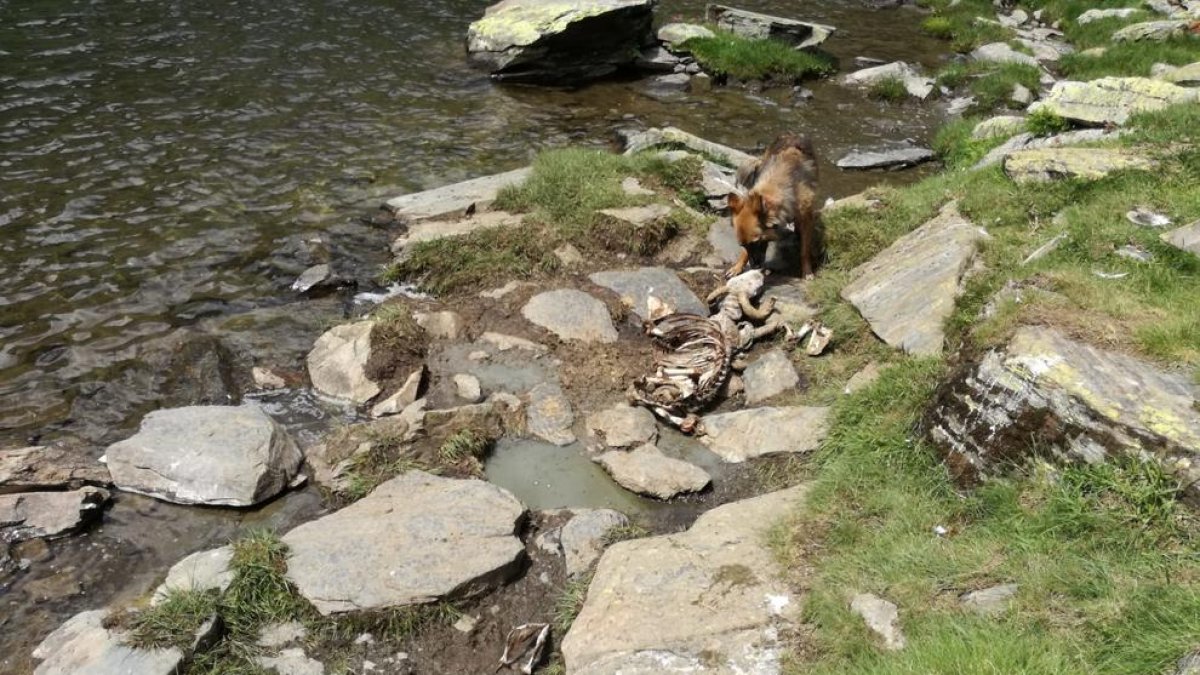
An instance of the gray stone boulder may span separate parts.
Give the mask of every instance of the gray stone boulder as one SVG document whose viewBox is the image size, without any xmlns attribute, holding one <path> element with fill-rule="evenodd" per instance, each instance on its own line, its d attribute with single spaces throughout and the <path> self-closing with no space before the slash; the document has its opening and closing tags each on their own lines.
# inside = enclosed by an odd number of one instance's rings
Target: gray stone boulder
<svg viewBox="0 0 1200 675">
<path fill-rule="evenodd" d="M 599 558 L 605 548 L 606 537 L 611 530 L 629 525 L 629 519 L 622 513 L 609 509 L 576 509 L 572 518 L 560 529 L 559 540 L 565 559 L 566 570 L 569 576 L 576 576 L 587 571 Z"/>
<path fill-rule="evenodd" d="M 707 27 L 701 25 L 675 22 L 662 25 L 657 32 L 657 39 L 672 51 L 681 51 L 684 44 L 689 40 L 700 38 L 710 38 L 715 37 L 715 33 Z"/>
<path fill-rule="evenodd" d="M 721 29 L 749 39 L 770 39 L 784 42 L 800 49 L 805 49 L 818 46 L 830 37 L 836 30 L 833 26 L 800 21 L 733 8 L 717 4 L 709 4 L 707 8 L 706 19 Z"/>
<path fill-rule="evenodd" d="M 280 493 L 297 477 L 303 457 L 288 432 L 255 404 L 240 406 L 195 406 L 154 411 L 144 417 L 139 430 L 134 436 L 109 446 L 106 451 L 107 462 L 115 484 L 121 489 L 176 503 L 242 507 L 255 505 Z"/>
<path fill-rule="evenodd" d="M 1200 219 L 1188 225 L 1163 233 L 1160 237 L 1163 241 L 1182 250 L 1190 252 L 1200 257 Z"/>
<path fill-rule="evenodd" d="M 486 8 L 484 16 L 468 26 L 467 53 L 473 63 L 485 68 L 496 78 L 510 81 L 544 83 L 570 83 L 610 75 L 623 66 L 632 64 L 640 50 L 653 42 L 652 11 L 656 0 L 585 0 L 571 3 L 551 2 L 544 0 L 504 0 Z"/>
<path fill-rule="evenodd" d="M 706 415 L 701 422 L 703 435 L 700 440 L 725 461 L 737 463 L 759 456 L 789 453 L 805 453 L 817 448 L 828 432 L 830 408 L 824 407 L 759 407 L 735 412 Z"/>
<path fill-rule="evenodd" d="M 589 278 L 593 283 L 613 291 L 630 305 L 632 311 L 641 319 L 646 319 L 648 315 L 648 299 L 652 295 L 672 306 L 679 312 L 707 315 L 707 307 L 679 278 L 671 269 L 659 267 L 644 267 L 634 269 L 605 271 L 592 274 Z"/>
<path fill-rule="evenodd" d="M 622 404 L 590 415 L 586 419 L 587 434 L 591 443 L 594 447 L 609 449 L 626 449 L 654 442 L 657 436 L 657 425 L 653 414 L 646 409 Z"/>
<path fill-rule="evenodd" d="M 1172 19 L 1138 23 L 1127 26 L 1113 33 L 1112 38 L 1114 42 L 1151 41 L 1162 41 L 1187 34 L 1194 20 L 1188 19 Z"/>
<path fill-rule="evenodd" d="M 660 146 L 683 146 L 694 152 L 719 158 L 730 166 L 738 166 L 754 157 L 744 152 L 699 137 L 674 127 L 648 129 L 644 131 L 630 134 L 626 137 L 624 154 L 629 155 Z"/>
<path fill-rule="evenodd" d="M 104 465 L 78 451 L 52 446 L 30 446 L 26 447 L 0 450 L 0 494 L 13 492 L 64 489 L 76 489 L 85 485 L 107 486 L 112 481 L 107 469 Z"/>
<path fill-rule="evenodd" d="M 1132 151 L 1114 148 L 1071 148 L 1070 147 L 1023 150 L 1008 155 L 1004 161 L 1004 171 L 1015 182 L 1045 182 L 1066 179 L 1098 180 L 1116 171 L 1129 170 L 1152 170 L 1157 166 L 1157 162 Z"/>
<path fill-rule="evenodd" d="M 984 139 L 996 137 L 1009 137 L 1024 131 L 1026 124 L 1025 118 L 1021 116 L 1003 115 L 989 118 L 980 122 L 973 128 L 972 139 Z"/>
<path fill-rule="evenodd" d="M 859 87 L 867 87 L 886 80 L 899 80 L 904 83 L 905 88 L 910 96 L 920 99 L 924 99 L 932 93 L 934 86 L 934 79 L 922 75 L 912 66 L 903 62 L 894 62 L 886 64 L 864 68 L 842 76 L 841 81 L 844 85 Z"/>
<path fill-rule="evenodd" d="M 1111 18 L 1127 18 L 1139 11 L 1137 8 L 1111 8 L 1107 9 L 1090 9 L 1082 13 L 1076 18 L 1076 22 L 1080 25 L 1084 25 L 1096 21 Z"/>
<path fill-rule="evenodd" d="M 1200 85 L 1200 61 L 1181 66 L 1171 66 L 1164 64 L 1156 64 L 1152 69 L 1152 75 L 1157 79 L 1185 87 L 1195 87 Z"/>
<path fill-rule="evenodd" d="M 871 594 L 857 594 L 851 601 L 850 609 L 854 613 L 862 617 L 868 628 L 882 639 L 884 648 L 891 651 L 902 650 L 906 645 L 906 640 L 898 624 L 899 618 L 898 609 L 895 604 Z"/>
<path fill-rule="evenodd" d="M 98 487 L 86 486 L 77 490 L 66 492 L 29 492 L 0 495 L 0 541 L 12 542 L 36 538 L 53 538 L 71 533 L 98 517 L 109 498 L 109 492 Z"/>
<path fill-rule="evenodd" d="M 987 153 L 973 168 L 978 169 L 1001 163 L 1009 156 L 1021 150 L 1035 150 L 1075 146 L 1085 144 L 1115 140 L 1123 134 L 1124 130 L 1086 129 L 1065 132 L 1048 137 L 1038 137 L 1030 133 L 1019 133 Z"/>
<path fill-rule="evenodd" d="M 200 591 L 215 590 L 223 592 L 232 582 L 234 574 L 230 568 L 233 552 L 231 545 L 198 552 L 187 556 L 170 568 L 166 578 L 155 590 L 151 599 L 151 604 L 157 604 L 164 600 L 171 592 L 196 590 Z"/>
<path fill-rule="evenodd" d="M 109 611 L 101 609 L 82 612 L 74 616 L 45 638 L 33 652 L 33 658 L 42 662 L 33 673 L 40 675 L 175 675 L 183 665 L 184 655 L 178 648 L 160 649 L 135 649 L 124 644 L 125 634 L 104 627 L 104 620 Z"/>
<path fill-rule="evenodd" d="M 959 598 L 961 606 L 978 614 L 989 616 L 1001 614 L 1006 611 L 1019 588 L 1017 584 L 1003 584 L 966 593 Z"/>
<path fill-rule="evenodd" d="M 527 414 L 527 428 L 530 433 L 552 444 L 562 446 L 568 445 L 576 441 L 576 437 L 572 430 L 574 416 L 570 403 L 556 383 L 541 383 L 530 390 Z"/>
<path fill-rule="evenodd" d="M 605 304 L 584 292 L 572 289 L 559 289 L 534 295 L 521 310 L 522 315 L 531 322 L 553 333 L 563 340 L 576 340 L 586 343 L 611 343 L 617 341 L 618 335 Z"/>
<path fill-rule="evenodd" d="M 768 529 L 802 504 L 806 488 L 798 487 L 718 507 L 700 516 L 687 532 L 620 542 L 608 548 L 597 567 L 584 606 L 561 644 L 566 670 L 574 675 L 599 675 L 669 673 L 781 673 L 787 633 L 799 625 L 802 601 L 780 577 L 782 571 L 766 542 Z"/>
<path fill-rule="evenodd" d="M 841 290 L 842 297 L 853 304 L 868 322 L 875 333 L 888 344 L 912 354 L 933 355 L 942 353 L 944 337 L 943 324 L 953 311 L 956 299 L 961 292 L 964 275 L 980 241 L 987 239 L 989 235 L 959 214 L 955 202 L 945 205 L 936 217 L 895 241 L 892 245 L 852 272 L 853 281 Z"/>
<path fill-rule="evenodd" d="M 293 529 L 282 538 L 289 548 L 287 579 L 324 615 L 374 610 L 470 597 L 486 591 L 507 580 L 516 571 L 525 549 L 515 534 L 524 514 L 524 508 L 509 492 L 483 481 L 441 478 L 419 471 L 411 471 L 378 486 L 368 496 L 343 509 Z"/>
<path fill-rule="evenodd" d="M 856 150 L 846 154 L 835 163 L 837 167 L 846 170 L 866 170 L 883 169 L 892 170 L 906 168 L 929 161 L 937 157 L 933 150 L 926 148 L 906 146 L 892 148 L 886 147 L 864 150 Z"/>
<path fill-rule="evenodd" d="M 753 405 L 795 388 L 799 382 L 799 377 L 790 358 L 780 349 L 772 349 L 750 364 L 743 373 L 746 402 Z"/>
<path fill-rule="evenodd" d="M 1189 89 L 1155 79 L 1139 77 L 1105 77 L 1086 82 L 1072 81 L 1058 81 L 1042 100 L 1030 106 L 1030 112 L 1044 110 L 1064 118 L 1091 125 L 1124 124 L 1134 113 L 1159 110 L 1175 104 L 1196 101 L 1200 96 L 1200 90 Z"/>
<path fill-rule="evenodd" d="M 1033 56 L 1017 51 L 1006 43 L 998 42 L 980 46 L 972 51 L 971 55 L 974 60 L 996 63 L 1014 63 L 1037 66 L 1039 62 Z"/>
<path fill-rule="evenodd" d="M 602 454 L 595 460 L 623 487 L 633 492 L 662 499 L 669 499 L 679 494 L 700 491 L 711 482 L 711 478 L 706 471 L 688 462 L 668 457 L 651 444 L 645 444 L 631 451 L 610 451 Z"/>
<path fill-rule="evenodd" d="M 962 368 L 942 386 L 924 424 L 928 433 L 943 454 L 952 473 L 968 483 L 986 476 L 1000 474 L 1026 455 L 1057 461 L 1099 463 L 1113 456 L 1156 462 L 1179 480 L 1189 501 L 1200 504 L 1200 411 L 1197 389 L 1186 373 L 1166 372 L 1145 361 L 1072 340 L 1047 327 L 1027 327 L 1019 329 L 1005 348 L 987 353 L 976 365 Z"/>
<path fill-rule="evenodd" d="M 358 404 L 365 403 L 380 393 L 380 387 L 366 376 L 365 367 L 371 353 L 371 335 L 375 321 L 365 320 L 333 327 L 320 336 L 306 358 L 307 368 L 314 388 L 324 395 Z"/>
<path fill-rule="evenodd" d="M 531 170 L 529 166 L 501 173 L 480 177 L 428 190 L 396 197 L 387 201 L 387 206 L 394 211 L 396 217 L 410 222 L 443 217 L 462 213 L 473 204 L 479 209 L 483 209 L 492 203 L 501 189 L 522 183 L 527 179 Z"/>
</svg>

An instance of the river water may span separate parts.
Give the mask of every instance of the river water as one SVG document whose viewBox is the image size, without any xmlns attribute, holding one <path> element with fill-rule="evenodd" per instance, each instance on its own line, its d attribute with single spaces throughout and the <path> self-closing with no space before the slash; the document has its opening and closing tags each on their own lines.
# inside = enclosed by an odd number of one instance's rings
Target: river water
<svg viewBox="0 0 1200 675">
<path fill-rule="evenodd" d="M 911 181 L 918 173 L 843 174 L 827 163 L 853 147 L 907 139 L 925 142 L 940 116 L 933 105 L 886 105 L 828 82 L 812 82 L 813 100 L 797 107 L 786 90 L 753 94 L 737 88 L 667 103 L 645 96 L 644 83 L 617 80 L 571 91 L 500 87 L 466 66 L 462 47 L 467 24 L 483 13 L 484 0 L 299 0 L 287 3 L 258 0 L 38 0 L 0 0 L 0 421 L 0 447 L 66 438 L 99 455 L 104 444 L 129 433 L 144 413 L 169 401 L 142 358 L 145 349 L 184 330 L 214 332 L 252 352 L 292 342 L 296 354 L 344 307 L 333 301 L 299 304 L 287 286 L 313 258 L 313 240 L 354 264 L 352 274 L 366 285 L 385 259 L 385 236 L 357 220 L 390 196 L 524 165 L 541 149 L 569 145 L 607 146 L 618 128 L 671 125 L 747 150 L 787 129 L 808 132 L 825 160 L 822 191 L 840 197 L 875 183 Z M 282 523 L 313 507 L 311 494 L 234 518 L 222 511 L 158 518 L 170 508 L 128 497 L 94 537 L 96 575 L 152 576 L 177 556 L 227 535 L 244 521 Z M 840 30 L 826 45 L 848 71 L 856 55 L 936 65 L 942 47 L 916 30 L 921 14 L 909 8 L 874 10 L 850 0 L 748 0 L 739 6 L 831 24 Z M 23 671 L 28 644 L 73 608 L 107 603 L 118 583 L 84 579 L 84 597 L 28 609 L 31 599 L 9 589 L 0 597 L 0 671 Z M 665 0 L 658 11 L 660 21 L 701 18 L 703 1 Z M 291 401 L 305 421 L 336 413 Z M 61 557 L 87 568 L 87 555 Z"/>
</svg>

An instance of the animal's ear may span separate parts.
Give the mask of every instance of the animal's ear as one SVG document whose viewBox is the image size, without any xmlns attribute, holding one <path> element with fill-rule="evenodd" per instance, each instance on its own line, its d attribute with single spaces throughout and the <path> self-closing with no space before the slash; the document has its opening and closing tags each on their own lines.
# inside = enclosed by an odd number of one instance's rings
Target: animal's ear
<svg viewBox="0 0 1200 675">
<path fill-rule="evenodd" d="M 734 192 L 727 195 L 727 204 L 730 210 L 735 213 L 741 211 L 744 205 L 742 197 L 738 193 Z"/>
</svg>

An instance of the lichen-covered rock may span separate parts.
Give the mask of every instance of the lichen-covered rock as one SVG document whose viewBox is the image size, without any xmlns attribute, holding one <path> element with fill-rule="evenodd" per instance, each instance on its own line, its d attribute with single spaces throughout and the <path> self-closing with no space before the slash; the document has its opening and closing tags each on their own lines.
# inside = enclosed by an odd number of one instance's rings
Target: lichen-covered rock
<svg viewBox="0 0 1200 675">
<path fill-rule="evenodd" d="M 122 489 L 177 503 L 243 507 L 257 504 L 276 495 L 287 487 L 296 476 L 303 458 L 297 446 L 286 430 L 255 404 L 240 406 L 193 406 L 154 411 L 144 418 L 136 435 L 107 447 L 106 458 L 115 484 Z"/>
<path fill-rule="evenodd" d="M 366 376 L 365 368 L 371 352 L 371 335 L 375 321 L 365 320 L 333 327 L 319 337 L 307 357 L 306 362 L 312 384 L 315 389 L 325 395 L 359 404 L 365 403 L 380 393 L 380 387 Z"/>
<path fill-rule="evenodd" d="M 987 233 L 960 215 L 955 203 L 951 202 L 933 219 L 895 241 L 891 246 L 852 272 L 853 281 L 842 289 L 841 296 L 855 306 L 878 336 L 890 345 L 912 354 L 933 355 L 942 353 L 944 337 L 943 324 L 953 311 L 956 299 L 961 291 L 962 280 L 979 242 L 988 238 Z"/>
<path fill-rule="evenodd" d="M 1114 140 L 1124 133 L 1124 130 L 1112 130 L 1098 129 L 1078 129 L 1047 137 L 1039 137 L 1027 132 L 1017 134 L 987 153 L 973 168 L 977 169 L 998 164 L 1017 151 L 1066 147 L 1104 141 Z"/>
<path fill-rule="evenodd" d="M 1037 66 L 1039 62 L 1033 56 L 1017 51 L 1006 43 L 998 42 L 980 46 L 971 52 L 972 58 L 978 61 L 998 63 L 1014 63 Z"/>
<path fill-rule="evenodd" d="M 1123 124 L 1135 113 L 1158 110 L 1175 104 L 1198 100 L 1200 91 L 1183 88 L 1167 82 L 1143 77 L 1107 77 L 1085 82 L 1073 81 L 1058 81 L 1042 100 L 1030 106 L 1029 111 L 1044 110 L 1064 118 L 1088 124 Z"/>
<path fill-rule="evenodd" d="M 574 421 L 574 415 L 569 401 L 557 384 L 543 382 L 529 391 L 529 404 L 527 412 L 527 428 L 530 433 L 548 442 L 561 446 L 569 445 L 577 440 L 572 428 Z"/>
<path fill-rule="evenodd" d="M 663 25 L 657 32 L 657 38 L 671 50 L 677 51 L 689 40 L 699 38 L 710 38 L 715 36 L 714 32 L 704 26 L 677 22 Z"/>
<path fill-rule="evenodd" d="M 980 122 L 973 128 L 972 139 L 984 139 L 996 137 L 1007 137 L 1023 132 L 1026 124 L 1025 118 L 1021 116 L 1003 115 L 989 118 Z"/>
<path fill-rule="evenodd" d="M 1107 351 L 1069 339 L 1051 328 L 1027 327 L 1020 329 L 1005 348 L 987 353 L 977 365 L 965 368 L 943 385 L 925 422 L 930 436 L 945 456 L 952 473 L 968 482 L 1001 472 L 1026 457 L 1037 454 L 1054 460 L 1099 463 L 1113 454 L 1154 460 L 1180 479 L 1190 500 L 1200 504 L 1200 414 L 1196 388 L 1186 374 L 1167 373 L 1135 357 Z"/>
<path fill-rule="evenodd" d="M 525 548 L 514 535 L 525 509 L 509 492 L 483 481 L 441 478 L 419 471 L 411 471 L 378 486 L 368 496 L 343 509 L 293 529 L 282 538 L 289 548 L 287 574 L 300 593 L 324 615 L 427 603 L 442 599 L 469 597 L 494 587 L 515 572 Z"/>
<path fill-rule="evenodd" d="M 1187 19 L 1173 19 L 1138 23 L 1127 26 L 1115 32 L 1112 36 L 1113 41 L 1117 42 L 1138 41 L 1162 41 L 1186 34 L 1193 22 Z"/>
<path fill-rule="evenodd" d="M 1004 171 L 1015 182 L 1043 182 L 1071 178 L 1090 180 L 1097 180 L 1119 170 L 1151 170 L 1157 166 L 1155 161 L 1127 150 L 1111 148 L 1063 148 L 1026 149 L 1010 154 L 1004 159 Z"/>
<path fill-rule="evenodd" d="M 766 543 L 766 531 L 802 503 L 807 489 L 802 486 L 722 506 L 703 514 L 687 532 L 620 542 L 608 548 L 597 567 L 583 607 L 561 645 L 567 671 L 575 675 L 593 675 L 685 673 L 742 673 L 758 675 L 781 672 L 786 633 L 800 621 L 801 601 L 781 578 L 778 563 Z"/>
<path fill-rule="evenodd" d="M 1200 84 L 1200 62 L 1196 62 L 1190 64 L 1179 66 L 1170 66 L 1160 67 L 1156 66 L 1152 71 L 1152 75 L 1157 79 L 1185 87 L 1195 87 Z"/>
<path fill-rule="evenodd" d="M 512 81 L 539 82 L 573 82 L 609 75 L 623 65 L 632 64 L 640 50 L 652 42 L 652 11 L 656 0 L 586 0 L 575 2 L 556 0 L 503 0 L 487 8 L 483 17 L 470 25 L 467 38 L 467 52 L 473 62 L 487 68 L 494 77 Z"/>
<path fill-rule="evenodd" d="M 833 26 L 805 22 L 738 9 L 716 4 L 709 4 L 706 13 L 707 19 L 721 29 L 749 39 L 769 39 L 785 42 L 798 48 L 805 49 L 818 46 L 830 37 L 836 30 Z"/>
</svg>

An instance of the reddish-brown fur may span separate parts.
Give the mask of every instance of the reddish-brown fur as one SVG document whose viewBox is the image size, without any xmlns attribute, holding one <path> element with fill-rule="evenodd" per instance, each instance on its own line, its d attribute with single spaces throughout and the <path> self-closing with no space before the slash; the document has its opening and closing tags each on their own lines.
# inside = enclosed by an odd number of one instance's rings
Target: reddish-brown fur
<svg viewBox="0 0 1200 675">
<path fill-rule="evenodd" d="M 801 239 L 801 271 L 806 279 L 813 276 L 813 241 L 816 222 L 816 193 L 817 168 L 815 154 L 807 137 L 783 133 L 767 150 L 761 158 L 745 163 L 738 171 L 737 180 L 748 191 L 744 197 L 737 193 L 728 196 L 736 238 L 743 248 L 736 263 L 728 270 L 727 277 L 742 273 L 749 260 L 749 244 L 778 240 L 780 226 L 792 225 Z"/>
</svg>

